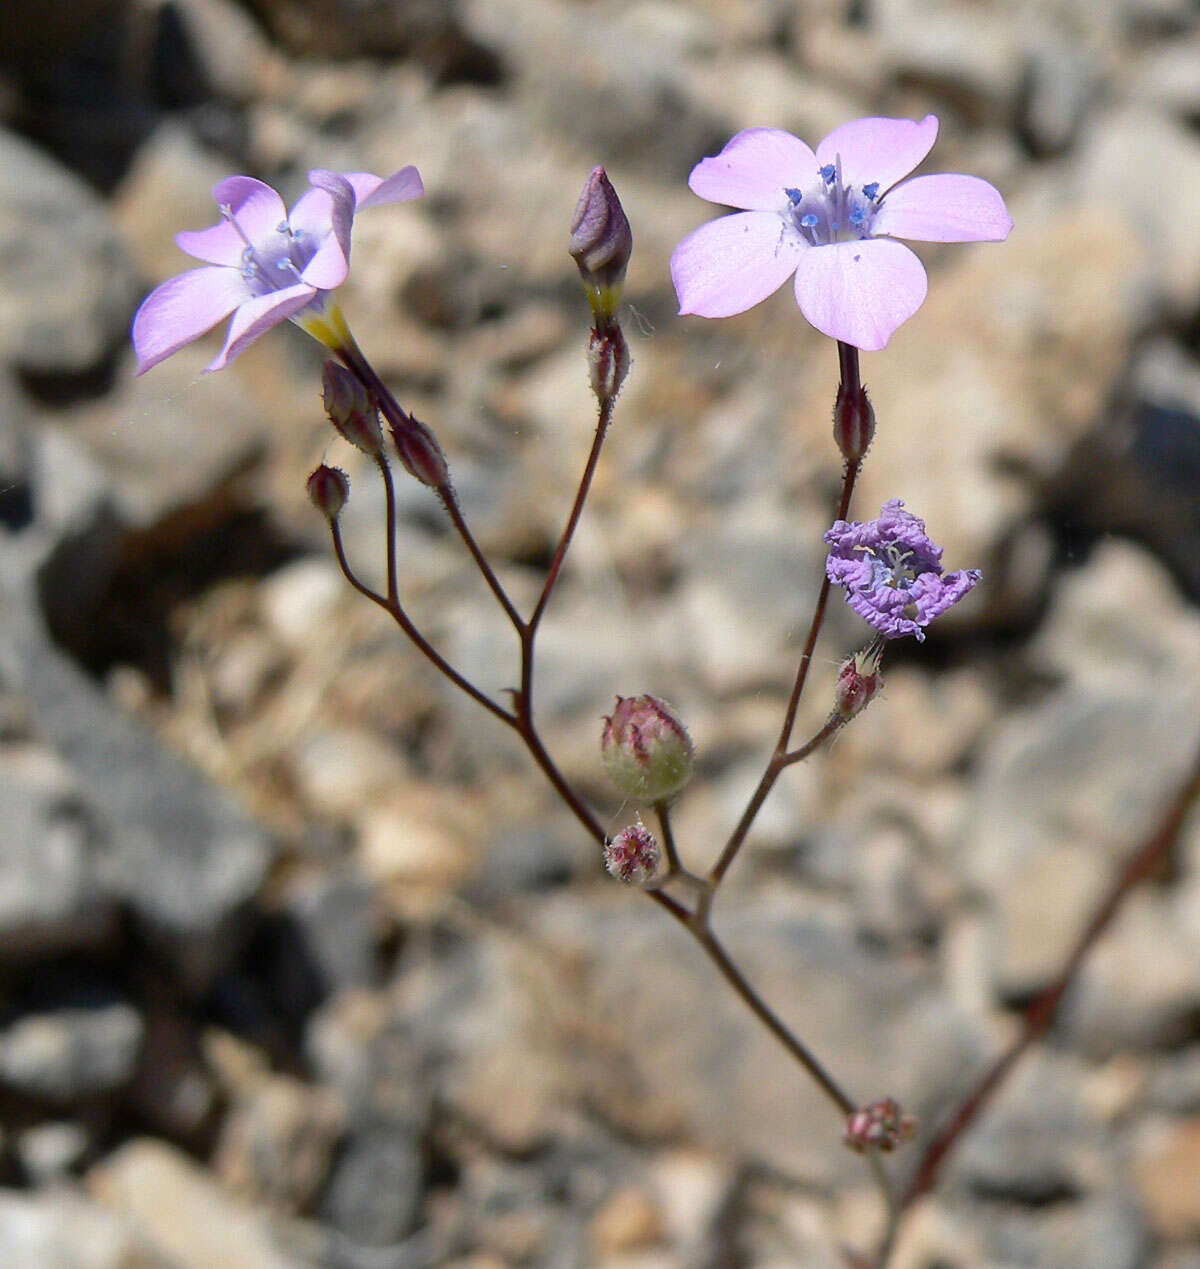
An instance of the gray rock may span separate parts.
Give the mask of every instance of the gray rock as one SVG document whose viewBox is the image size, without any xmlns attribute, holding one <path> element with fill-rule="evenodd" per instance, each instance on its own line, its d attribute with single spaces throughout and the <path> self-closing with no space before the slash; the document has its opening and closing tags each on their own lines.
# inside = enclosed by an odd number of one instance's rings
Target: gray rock
<svg viewBox="0 0 1200 1269">
<path fill-rule="evenodd" d="M 5 957 L 23 958 L 97 944 L 114 933 L 116 905 L 103 880 L 105 833 L 74 778 L 50 754 L 30 746 L 0 748 L 0 814 L 4 825 L 0 838 L 0 941 Z"/>
<path fill-rule="evenodd" d="M 91 1006 L 67 1007 L 23 1017 L 0 1032 L 0 1082 L 28 1096 L 61 1104 L 111 1092 L 132 1079 L 143 1037 L 142 1020 L 132 1005 L 124 1002 L 112 1001 Z"/>
<path fill-rule="evenodd" d="M 1115 1159 L 1103 1136 L 1103 1129 L 1090 1122 L 1079 1089 L 1087 1069 L 1079 1059 L 1040 1053 L 1020 1066 L 949 1161 L 947 1185 L 965 1187 L 978 1196 L 1022 1205 L 1039 1206 L 1076 1200 L 1112 1177 Z"/>
<path fill-rule="evenodd" d="M 257 894 L 274 852 L 269 840 L 226 796 L 212 789 L 198 772 L 168 752 L 138 724 L 118 713 L 65 657 L 50 645 L 31 619 L 11 605 L 0 633 L 0 662 L 6 678 L 29 702 L 39 736 L 52 746 L 76 775 L 88 810 L 103 827 L 104 849 L 99 867 L 106 895 L 126 903 L 148 935 L 173 957 L 185 979 L 202 986 L 237 953 L 246 905 Z"/>
<path fill-rule="evenodd" d="M 99 199 L 75 176 L 13 134 L 0 132 L 0 325 L 0 361 L 41 376 L 81 375 L 98 367 L 124 337 L 137 300 L 138 286 L 131 265 Z"/>
<path fill-rule="evenodd" d="M 424 1184 L 424 1166 L 420 1146 L 410 1130 L 401 1124 L 382 1124 L 360 1131 L 348 1141 L 334 1163 L 320 1209 L 320 1217 L 356 1243 L 381 1247 L 396 1242 L 412 1230 L 422 1200 Z"/>
</svg>

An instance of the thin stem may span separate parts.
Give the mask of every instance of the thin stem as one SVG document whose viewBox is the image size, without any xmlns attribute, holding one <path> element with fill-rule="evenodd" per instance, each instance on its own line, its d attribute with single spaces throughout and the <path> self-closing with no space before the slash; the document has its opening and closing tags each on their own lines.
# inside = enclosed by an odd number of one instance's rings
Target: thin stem
<svg viewBox="0 0 1200 1269">
<path fill-rule="evenodd" d="M 399 608 L 396 539 L 397 518 L 395 490 L 391 470 L 385 455 L 381 451 L 376 457 L 376 462 L 381 474 L 385 491 L 386 513 L 386 567 L 389 605 Z"/>
<path fill-rule="evenodd" d="M 334 549 L 340 569 L 353 588 L 387 612 L 421 653 L 450 681 L 496 717 L 511 727 L 518 728 L 518 719 L 491 699 L 457 671 L 438 653 L 413 624 L 396 598 L 385 598 L 360 581 L 348 562 L 339 526 L 336 520 L 331 520 L 330 525 Z"/>
<path fill-rule="evenodd" d="M 732 960 L 713 932 L 705 925 L 686 920 L 685 924 L 727 983 L 800 1065 L 804 1068 L 844 1117 L 855 1112 L 856 1105 L 808 1048 L 791 1031 L 751 985 Z"/>
<path fill-rule="evenodd" d="M 544 614 L 583 510 L 597 466 L 601 451 L 612 417 L 614 402 L 612 398 L 607 398 L 601 402 L 597 424 L 591 447 L 574 501 L 546 576 L 541 593 L 527 624 L 531 642 Z"/>
<path fill-rule="evenodd" d="M 526 626 L 482 551 L 467 524 L 452 487 L 448 484 L 437 491 L 451 520 L 490 589 L 520 636 L 524 640 Z"/>
<path fill-rule="evenodd" d="M 512 724 L 524 741 L 529 752 L 560 797 L 591 837 L 603 848 L 608 836 L 597 819 L 571 787 L 545 748 L 529 715 L 525 709 L 525 704 L 519 693 L 514 693 L 517 712 Z"/>
<path fill-rule="evenodd" d="M 1185 819 L 1200 795 L 1200 754 L 1197 754 L 1187 780 L 1150 836 L 1133 850 L 1109 887 L 1071 951 L 1058 977 L 1025 1008 L 1021 1032 L 1004 1052 L 994 1061 L 925 1149 L 915 1173 L 899 1201 L 892 1223 L 893 1228 L 911 1205 L 934 1186 L 947 1157 L 1027 1049 L 1047 1031 L 1089 952 L 1113 921 L 1134 888 L 1157 869 L 1176 838 Z M 889 1229 L 889 1247 L 896 1233 Z"/>
<path fill-rule="evenodd" d="M 438 486 L 437 492 L 452 522 L 493 594 L 519 633 L 524 633 L 524 624 L 491 566 L 479 547 L 464 518 L 451 485 Z M 412 426 L 409 416 L 403 409 L 357 345 L 353 340 L 337 351 L 344 363 L 369 390 L 383 415 L 395 430 Z"/>
<path fill-rule="evenodd" d="M 788 752 L 780 758 L 780 768 L 802 761 L 808 757 L 843 726 L 846 720 L 838 714 L 833 713 L 819 731 L 804 744 L 797 749 Z"/>
<path fill-rule="evenodd" d="M 675 843 L 673 829 L 670 818 L 669 806 L 665 801 L 655 802 L 655 809 L 660 827 L 664 854 L 668 865 L 668 876 L 675 877 L 685 870 L 682 867 Z"/>
<path fill-rule="evenodd" d="M 758 813 L 782 770 L 795 759 L 789 757 L 787 748 L 795 722 L 795 718 L 826 611 L 831 585 L 827 574 L 822 580 L 809 629 L 775 748 L 742 816 L 709 875 L 714 887 L 719 885 L 742 845 Z M 846 519 L 860 463 L 854 462 L 846 465 L 836 519 Z"/>
<path fill-rule="evenodd" d="M 611 397 L 601 401 L 596 429 L 577 492 L 544 581 L 542 589 L 528 622 L 521 629 L 521 691 L 531 715 L 536 635 L 552 594 L 586 502 L 612 415 L 615 402 Z"/>
</svg>

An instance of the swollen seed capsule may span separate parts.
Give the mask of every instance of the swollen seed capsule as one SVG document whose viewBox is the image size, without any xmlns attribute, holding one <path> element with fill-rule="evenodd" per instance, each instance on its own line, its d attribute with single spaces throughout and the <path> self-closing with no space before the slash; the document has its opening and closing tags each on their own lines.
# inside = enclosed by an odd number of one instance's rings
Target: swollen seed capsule
<svg viewBox="0 0 1200 1269">
<path fill-rule="evenodd" d="M 618 697 L 613 714 L 606 718 L 601 740 L 602 757 L 607 774 L 622 792 L 643 802 L 667 801 L 681 790 L 692 777 L 694 746 L 683 724 L 668 704 L 647 694 L 630 698 Z"/>
</svg>

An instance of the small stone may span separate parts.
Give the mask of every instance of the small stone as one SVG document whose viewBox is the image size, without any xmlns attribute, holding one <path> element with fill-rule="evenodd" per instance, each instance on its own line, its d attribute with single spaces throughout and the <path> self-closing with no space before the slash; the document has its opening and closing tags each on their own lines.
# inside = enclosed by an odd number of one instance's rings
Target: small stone
<svg viewBox="0 0 1200 1269">
<path fill-rule="evenodd" d="M 137 1011 L 129 1004 L 116 1001 L 93 1007 L 63 1008 L 22 1018 L 0 1032 L 0 1080 L 27 1095 L 61 1104 L 116 1090 L 132 1079 L 143 1038 L 143 1023 Z"/>
<path fill-rule="evenodd" d="M 262 1213 L 228 1196 L 203 1169 L 174 1148 L 156 1140 L 142 1139 L 127 1142 L 87 1174 L 89 1192 L 107 1209 L 123 1216 L 150 1248 L 175 1269 L 298 1269 L 299 1265 L 275 1246 Z"/>
<path fill-rule="evenodd" d="M 590 1229 L 592 1239 L 598 1251 L 603 1254 L 635 1252 L 653 1245 L 663 1239 L 664 1223 L 660 1206 L 644 1190 L 633 1187 L 623 1187 L 612 1194 L 592 1217 Z"/>
</svg>

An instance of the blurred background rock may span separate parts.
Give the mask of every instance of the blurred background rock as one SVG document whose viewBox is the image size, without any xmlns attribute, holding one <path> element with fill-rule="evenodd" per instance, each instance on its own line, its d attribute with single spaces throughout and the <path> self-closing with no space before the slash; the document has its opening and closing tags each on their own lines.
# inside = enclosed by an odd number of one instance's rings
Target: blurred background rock
<svg viewBox="0 0 1200 1269">
<path fill-rule="evenodd" d="M 324 455 L 351 470 L 348 546 L 369 577 L 381 569 L 382 495 L 321 419 L 318 348 L 288 326 L 215 377 L 200 378 L 217 336 L 135 381 L 127 324 L 147 289 L 186 267 L 173 232 L 211 224 L 214 181 L 246 171 L 296 196 L 310 167 L 422 170 L 427 198 L 360 219 L 343 306 L 375 365 L 442 440 L 468 515 L 514 593 L 535 595 L 595 422 L 583 359 L 587 318 L 565 237 L 587 171 L 605 164 L 635 226 L 625 317 L 635 359 L 592 500 L 540 644 L 539 708 L 549 745 L 615 832 L 630 818 L 598 770 L 599 719 L 616 692 L 661 692 L 690 720 L 703 771 L 676 814 L 685 853 L 709 862 L 761 769 L 818 580 L 838 471 L 828 428 L 837 362 L 785 293 L 725 323 L 675 318 L 668 253 L 712 211 L 686 190 L 689 169 L 741 127 L 769 123 L 810 139 L 866 113 L 941 119 L 930 170 L 979 173 L 1004 191 L 1017 226 L 1006 246 L 927 248 L 931 297 L 884 353 L 863 358 L 881 426 L 855 502 L 862 517 L 896 495 L 925 518 L 952 566 L 982 566 L 986 582 L 920 646 L 893 648 L 885 694 L 834 748 L 781 781 L 722 896 L 717 925 L 769 998 L 863 1100 L 893 1093 L 931 1125 L 1051 975 L 1114 863 L 1153 821 L 1200 740 L 1200 16 L 1192 0 L 645 0 L 71 0 L 0 3 L 0 1264 L 45 1269 L 160 1269 L 839 1266 L 840 1243 L 865 1244 L 879 1217 L 862 1165 L 839 1146 L 839 1122 L 658 911 L 617 886 L 502 730 L 473 713 L 339 577 L 303 480 Z M 908 1230 L 899 1264 L 1191 1269 L 1200 1264 L 1200 823 L 1192 820 L 1165 874 L 1137 895 L 1089 965 L 1051 1039 L 1026 1062 Z M 495 694 L 517 675 L 507 631 L 423 487 L 401 489 L 402 588 L 410 611 L 454 661 Z M 837 603 L 801 724 L 824 718 L 837 660 L 864 632 Z"/>
</svg>

